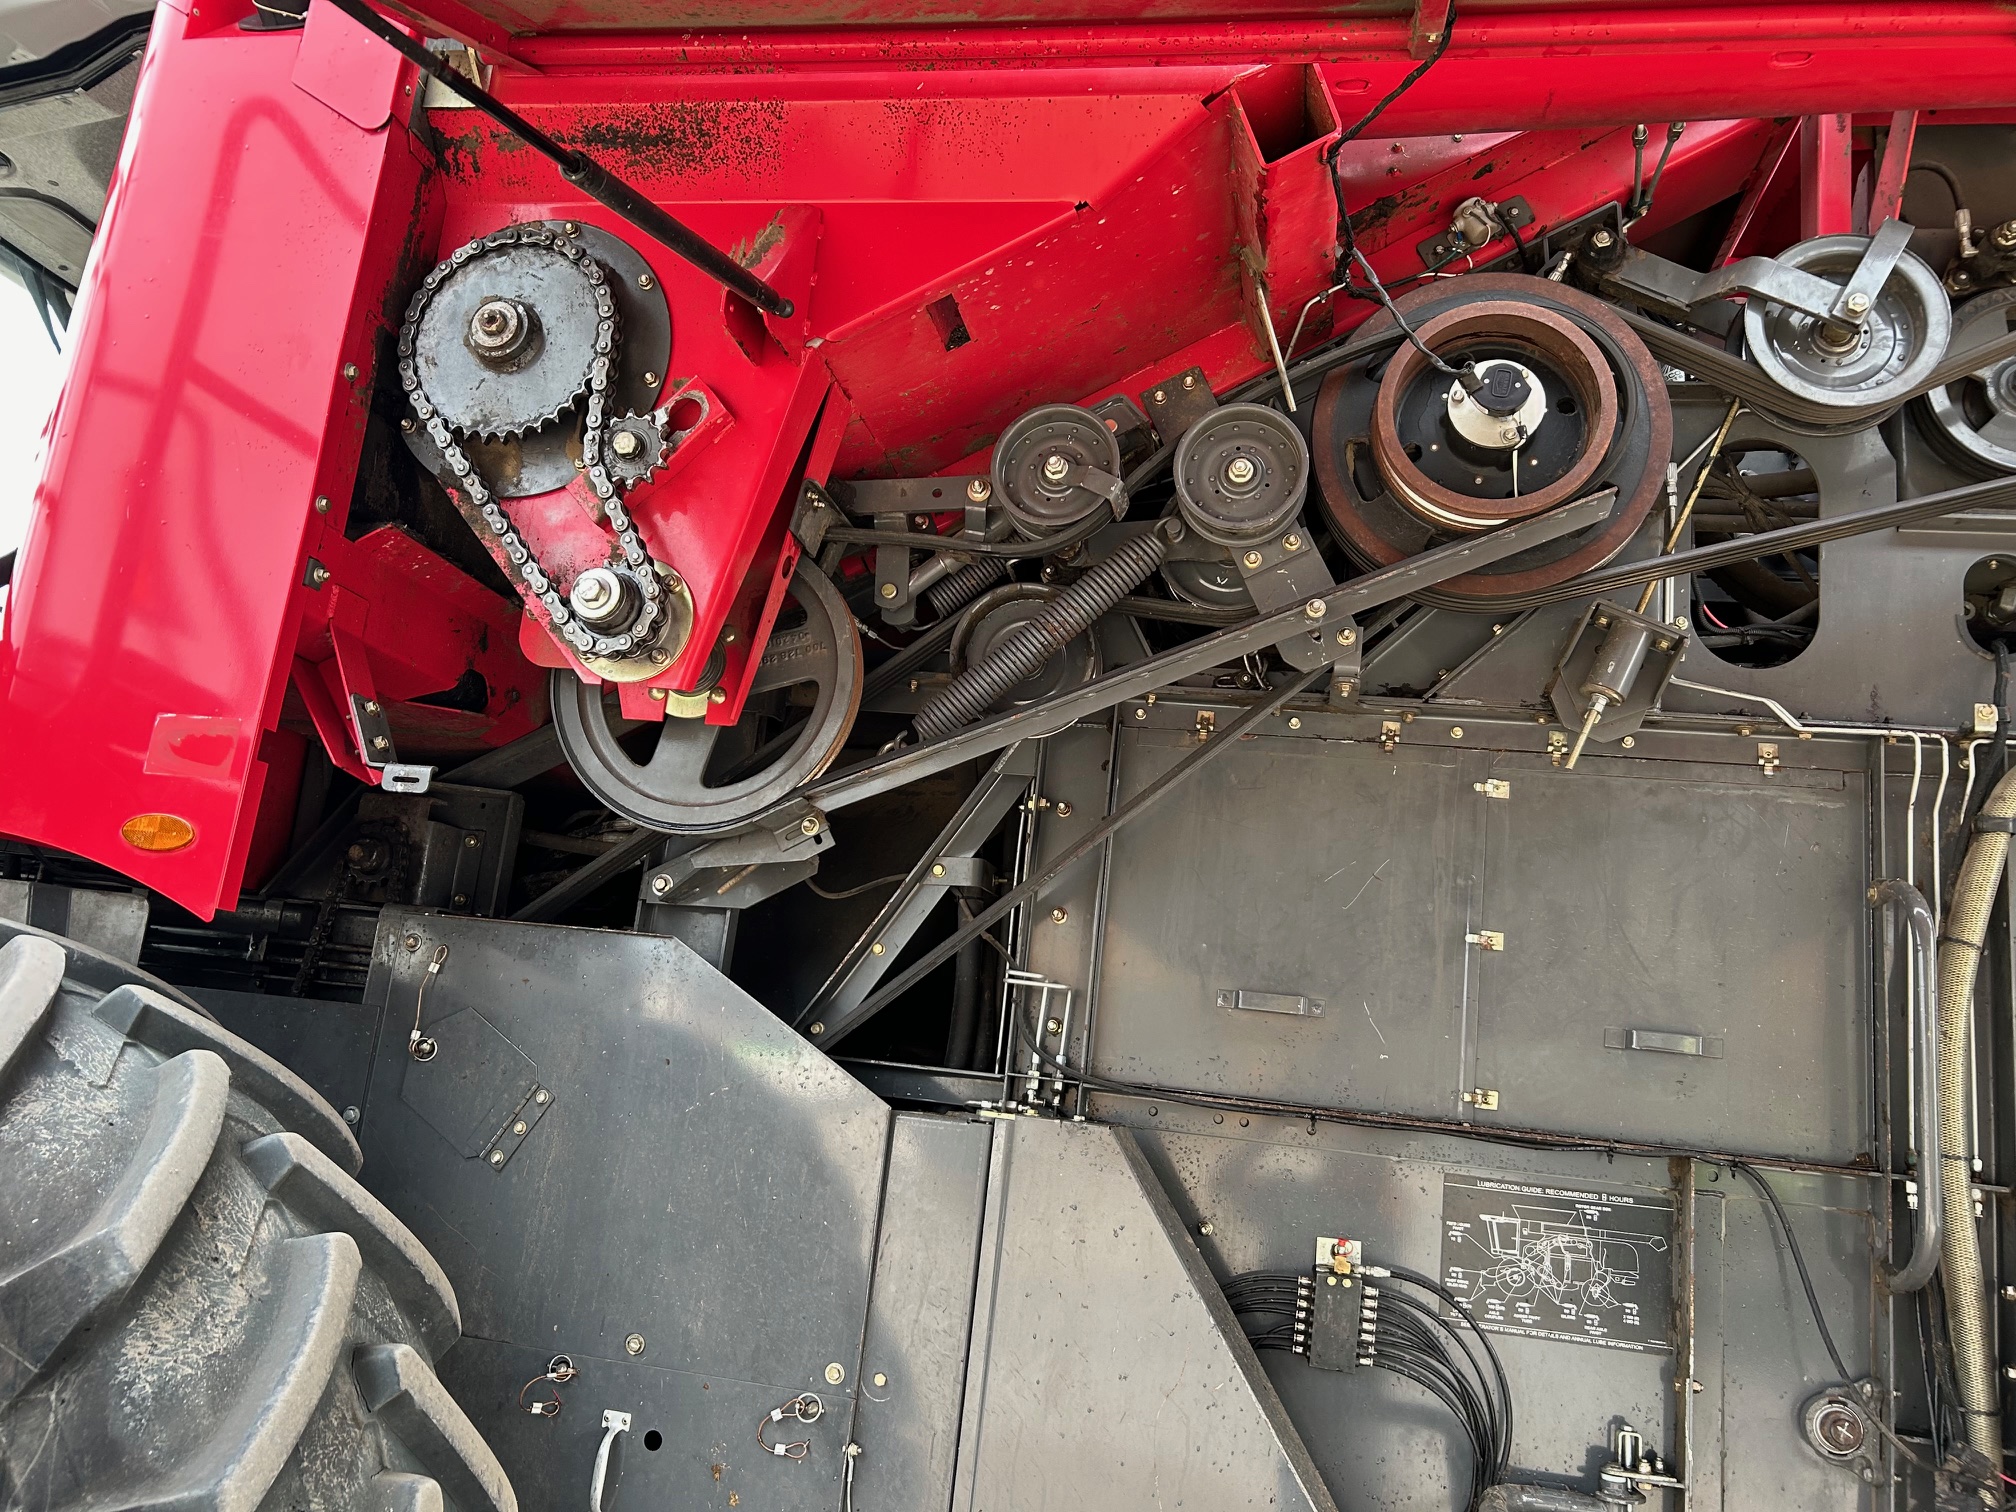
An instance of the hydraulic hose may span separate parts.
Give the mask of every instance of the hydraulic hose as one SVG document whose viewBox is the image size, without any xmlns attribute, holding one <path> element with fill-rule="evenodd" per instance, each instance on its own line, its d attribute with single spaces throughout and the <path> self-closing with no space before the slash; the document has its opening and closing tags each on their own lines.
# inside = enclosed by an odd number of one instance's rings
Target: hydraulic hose
<svg viewBox="0 0 2016 1512">
<path fill-rule="evenodd" d="M 1158 569 L 1167 555 L 1171 522 L 1165 521 L 1128 541 L 1067 588 L 934 695 L 913 719 L 913 730 L 921 743 L 940 739 L 976 721 L 1021 681 L 1034 675 L 1067 645 Z"/>
<path fill-rule="evenodd" d="M 1947 910 L 1938 958 L 1939 984 L 1940 1157 L 1942 1161 L 1944 1222 L 1942 1265 L 1947 1314 L 1959 1398 L 1969 1444 L 1998 1470 L 2003 1464 L 2001 1427 L 1991 1342 L 1989 1305 L 1972 1197 L 1972 1156 L 1968 1112 L 1971 1105 L 1969 1042 L 1975 987 L 1990 915 L 2008 857 L 2011 834 L 1991 826 L 2016 819 L 2016 772 L 2003 775 L 1982 805 Z"/>
<path fill-rule="evenodd" d="M 1917 887 L 1897 879 L 1882 879 L 1868 891 L 1872 906 L 1897 905 L 1906 920 L 1910 938 L 1910 974 L 1915 1000 L 1915 1021 L 1906 1026 L 1914 1047 L 1916 1117 L 1911 1136 L 1920 1190 L 1916 1233 L 1909 1260 L 1901 1267 L 1885 1270 L 1887 1289 L 1898 1295 L 1920 1290 L 1931 1280 L 1941 1255 L 1946 1207 L 1943 1192 L 1951 1174 L 1939 1153 L 1942 1141 L 1943 1078 L 1939 1055 L 1938 970 L 1936 964 L 1936 926 L 1929 904 Z"/>
</svg>

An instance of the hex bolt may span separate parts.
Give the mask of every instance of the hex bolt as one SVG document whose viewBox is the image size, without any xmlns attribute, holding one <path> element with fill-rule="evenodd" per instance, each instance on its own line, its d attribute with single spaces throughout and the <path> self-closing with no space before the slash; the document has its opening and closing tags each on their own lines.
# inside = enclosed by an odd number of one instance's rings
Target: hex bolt
<svg viewBox="0 0 2016 1512">
<path fill-rule="evenodd" d="M 882 1388 L 888 1386 L 888 1378 L 885 1372 L 876 1372 L 872 1378 L 873 1384 L 878 1388 Z"/>
<path fill-rule="evenodd" d="M 1182 386 L 1186 391 L 1194 389 L 1197 381 L 1195 374 L 1185 374 L 1182 379 Z"/>
<path fill-rule="evenodd" d="M 946 869 L 942 863 L 934 863 L 931 869 L 932 876 L 941 878 L 946 874 Z"/>
<path fill-rule="evenodd" d="M 632 1333 L 625 1338 L 624 1345 L 626 1353 L 633 1357 L 639 1356 L 644 1352 L 646 1345 L 645 1337 L 637 1333 Z"/>
<path fill-rule="evenodd" d="M 801 834 L 808 837 L 815 836 L 821 832 L 823 824 L 820 818 L 816 815 L 808 815 L 801 821 L 800 828 Z"/>
<path fill-rule="evenodd" d="M 330 573 L 327 567 L 318 562 L 312 565 L 309 572 L 309 578 L 312 584 L 317 587 L 323 586 L 329 581 Z"/>
<path fill-rule="evenodd" d="M 1257 550 L 1248 550 L 1244 555 L 1242 559 L 1244 565 L 1249 569 L 1256 569 L 1260 567 L 1263 561 L 1263 555 Z"/>
<path fill-rule="evenodd" d="M 1147 717 L 1147 713 L 1146 709 L 1137 707 L 1134 712 L 1134 718 L 1138 721 L 1145 721 Z"/>
<path fill-rule="evenodd" d="M 659 376 L 654 372 L 646 372 L 643 376 L 643 382 L 647 388 L 655 389 L 659 383 Z"/>
<path fill-rule="evenodd" d="M 2016 218 L 1997 225 L 1992 234 L 1992 240 L 1997 247 L 2005 249 L 2016 247 Z"/>
<path fill-rule="evenodd" d="M 1283 549 L 1289 552 L 1294 552 L 1301 549 L 1302 543 L 1300 535 L 1291 533 L 1282 540 Z"/>
<path fill-rule="evenodd" d="M 1062 1033 L 1063 1027 L 1061 1020 L 1054 1017 L 1045 1020 L 1045 1033 L 1051 1035 L 1057 1035 Z"/>
<path fill-rule="evenodd" d="M 550 1093 L 543 1088 L 536 1091 L 534 1095 L 534 1102 L 542 1106 L 550 1101 Z"/>
<path fill-rule="evenodd" d="M 1336 643 L 1341 646 L 1350 646 L 1354 644 L 1357 638 L 1355 629 L 1347 627 L 1338 631 L 1336 635 Z"/>
<path fill-rule="evenodd" d="M 522 1136 L 526 1134 L 528 1130 L 528 1124 L 523 1120 L 516 1120 L 512 1126 L 512 1133 L 518 1136 Z"/>
<path fill-rule="evenodd" d="M 1323 599 L 1317 598 L 1308 601 L 1305 605 L 1304 610 L 1305 616 L 1313 620 L 1323 618 L 1327 612 L 1327 606 Z"/>
<path fill-rule="evenodd" d="M 655 896 L 664 897 L 672 891 L 673 883 L 672 877 L 662 874 L 653 877 L 651 881 L 651 890 Z"/>
<path fill-rule="evenodd" d="M 1870 298 L 1864 293 L 1857 291 L 1850 294 L 1845 301 L 1845 307 L 1850 314 L 1860 315 L 1866 313 L 1870 307 Z"/>
<path fill-rule="evenodd" d="M 1615 244 L 1615 235 L 1608 227 L 1599 227 L 1591 235 L 1590 242 L 1593 247 L 1600 249 L 1606 249 Z"/>
<path fill-rule="evenodd" d="M 490 1164 L 494 1167 L 501 1167 L 505 1159 L 504 1153 L 500 1150 L 492 1150 L 489 1155 L 488 1159 Z"/>
<path fill-rule="evenodd" d="M 1620 743 L 1623 749 L 1631 749 L 1635 748 L 1635 737 L 1631 736 L 1625 736 Z"/>
<path fill-rule="evenodd" d="M 991 484 L 988 479 L 976 478 L 969 482 L 966 489 L 966 495 L 969 500 L 975 503 L 984 503 L 991 495 Z"/>
<path fill-rule="evenodd" d="M 649 272 L 638 275 L 637 284 L 640 289 L 649 290 L 655 287 L 655 280 Z"/>
<path fill-rule="evenodd" d="M 471 834 L 465 837 L 465 848 L 472 849 L 480 848 L 481 840 L 480 836 Z"/>
<path fill-rule="evenodd" d="M 346 1124 L 354 1127 L 361 1121 L 361 1111 L 356 1105 L 348 1105 L 343 1110 L 342 1115 Z"/>
<path fill-rule="evenodd" d="M 2001 1289 L 2001 1295 L 2004 1300 L 2011 1301 L 2016 1301 L 2016 1285 L 2004 1285 Z M 1871 902 L 1875 901 L 1873 894 L 1875 889 L 1871 889 L 1872 895 Z"/>
<path fill-rule="evenodd" d="M 1452 726 L 1449 731 L 1450 738 L 1456 740 L 1461 740 L 1464 736 L 1464 729 L 1460 726 Z"/>
<path fill-rule="evenodd" d="M 808 1032 L 811 1036 L 816 1037 L 823 1035 L 826 1027 L 822 1021 L 816 1021 L 809 1026 Z"/>
<path fill-rule="evenodd" d="M 1055 804 L 1054 813 L 1061 818 L 1069 818 L 1072 813 L 1072 805 L 1067 801 L 1060 801 Z"/>
<path fill-rule="evenodd" d="M 879 956 L 886 953 L 886 944 L 880 940 L 872 943 L 870 949 L 872 955 Z"/>
<path fill-rule="evenodd" d="M 726 703 L 728 696 L 726 690 L 719 687 L 711 689 L 708 696 L 710 703 L 718 705 Z"/>
<path fill-rule="evenodd" d="M 570 237 L 579 236 L 581 228 L 578 222 L 568 221 L 563 224 L 563 233 Z"/>
<path fill-rule="evenodd" d="M 373 749 L 377 751 L 382 751 L 389 748 L 390 743 L 387 737 L 381 735 L 373 737 L 370 743 Z"/>
<path fill-rule="evenodd" d="M 618 430 L 611 439 L 611 449 L 618 457 L 629 458 L 636 456 L 641 448 L 641 440 L 634 432 L 627 430 Z"/>
<path fill-rule="evenodd" d="M 846 1378 L 846 1370 L 838 1361 L 827 1365 L 824 1371 L 824 1377 L 828 1384 L 836 1386 L 840 1385 Z"/>
<path fill-rule="evenodd" d="M 344 363 L 342 370 L 342 375 L 347 380 L 353 381 L 358 377 L 359 369 L 355 363 Z"/>
<path fill-rule="evenodd" d="M 1070 465 L 1069 460 L 1061 454 L 1053 453 L 1045 458 L 1041 466 L 1041 474 L 1044 481 L 1052 484 L 1062 482 L 1069 473 Z"/>
<path fill-rule="evenodd" d="M 1153 392 L 1151 402 L 1158 404 L 1166 403 L 1167 399 L 1166 391 L 1158 388 Z"/>
<path fill-rule="evenodd" d="M 407 934 L 402 941 L 404 948 L 410 952 L 417 951 L 421 943 L 419 937 L 415 934 Z"/>
<path fill-rule="evenodd" d="M 1215 1231 L 1213 1223 L 1208 1219 L 1199 1223 L 1197 1230 L 1200 1236 L 1210 1237 Z"/>
<path fill-rule="evenodd" d="M 1258 473 L 1257 465 L 1250 458 L 1243 456 L 1235 456 L 1226 465 L 1224 472 L 1226 482 L 1233 487 L 1245 487 L 1253 483 Z"/>
<path fill-rule="evenodd" d="M 1299 716 L 1291 716 L 1288 721 L 1288 727 L 1291 729 L 1301 729 L 1301 722 Z"/>
<path fill-rule="evenodd" d="M 1064 907 L 1058 907 L 1052 909 L 1051 918 L 1053 923 L 1062 924 L 1067 921 L 1068 913 Z"/>
</svg>

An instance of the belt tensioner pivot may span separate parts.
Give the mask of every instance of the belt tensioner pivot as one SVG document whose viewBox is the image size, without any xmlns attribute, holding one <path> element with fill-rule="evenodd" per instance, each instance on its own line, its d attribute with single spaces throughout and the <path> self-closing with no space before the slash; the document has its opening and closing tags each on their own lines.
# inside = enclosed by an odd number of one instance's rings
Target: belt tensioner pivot
<svg viewBox="0 0 2016 1512">
<path fill-rule="evenodd" d="M 1441 585 L 1422 599 L 1456 608 L 1517 608 L 1520 597 L 1551 587 L 1614 558 L 1637 533 L 1661 491 L 1671 444 L 1671 417 L 1659 364 L 1612 310 L 1589 295 L 1540 279 L 1511 273 L 1464 277 L 1458 287 L 1421 289 L 1397 302 L 1422 341 L 1451 368 L 1472 364 L 1481 383 L 1468 388 L 1404 341 L 1385 355 L 1332 372 L 1319 393 L 1312 426 L 1313 462 L 1323 509 L 1346 552 L 1366 570 L 1389 566 L 1441 542 L 1539 514 L 1607 486 L 1617 489 L 1617 503 L 1606 520 Z M 1383 314 L 1363 328 L 1359 340 L 1393 325 Z"/>
</svg>

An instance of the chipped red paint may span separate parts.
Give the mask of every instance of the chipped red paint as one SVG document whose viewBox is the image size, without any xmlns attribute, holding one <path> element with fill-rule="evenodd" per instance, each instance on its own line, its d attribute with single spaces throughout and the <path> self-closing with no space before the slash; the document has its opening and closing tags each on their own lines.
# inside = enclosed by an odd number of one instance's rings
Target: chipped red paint
<svg viewBox="0 0 2016 1512">
<path fill-rule="evenodd" d="M 658 680 L 687 687 L 731 626 L 722 720 L 735 718 L 796 551 L 785 526 L 801 479 L 974 466 L 1005 421 L 1033 402 L 1140 392 L 1194 363 L 1221 389 L 1267 370 L 1267 327 L 1308 344 L 1364 317 L 1365 306 L 1322 299 L 1334 266 L 1335 210 L 1322 153 L 1410 68 L 1411 9 L 1283 2 L 1256 16 L 1217 0 L 1110 0 L 913 6 L 897 28 L 860 0 L 738 0 L 701 10 L 635 0 L 400 0 L 428 33 L 472 39 L 498 67 L 493 86 L 539 126 L 596 154 L 722 247 L 742 248 L 798 302 L 792 322 L 761 321 L 652 244 L 638 243 L 673 308 L 671 379 L 704 381 L 727 416 L 714 441 L 633 498 L 645 537 L 693 588 L 696 634 Z M 540 662 L 567 661 L 521 610 L 397 534 L 344 534 L 379 363 L 416 277 L 463 240 L 520 219 L 579 220 L 639 241 L 516 141 L 464 108 L 416 112 L 411 73 L 352 45 L 315 6 L 308 33 L 239 33 L 250 0 L 163 0 L 101 235 L 86 273 L 35 519 L 0 626 L 0 827 L 108 863 L 202 913 L 234 902 L 255 843 L 270 852 L 306 731 L 359 772 L 342 695 L 368 683 L 415 750 L 501 741 L 544 717 Z M 1872 170 L 1864 127 L 2016 116 L 2016 20 L 1993 4 L 1519 5 L 1465 0 L 1452 49 L 1339 163 L 1362 246 L 1388 280 L 1420 276 L 1417 249 L 1469 194 L 1524 195 L 1543 229 L 1622 197 L 1630 181 L 1630 124 L 1685 119 L 1647 234 L 1748 193 L 1724 254 L 1771 248 L 1850 212 L 1853 174 Z M 573 491 L 515 505 L 561 565 L 592 562 L 607 539 Z M 142 856 L 117 841 L 117 820 L 141 807 L 189 815 L 199 841 L 177 853 Z M 480 713 L 413 703 L 474 667 L 492 696 Z M 662 709 L 633 687 L 623 702 L 639 718 Z M 1820 116 L 1803 151 L 1788 118 Z M 945 349 L 950 308 L 972 339 Z"/>
</svg>

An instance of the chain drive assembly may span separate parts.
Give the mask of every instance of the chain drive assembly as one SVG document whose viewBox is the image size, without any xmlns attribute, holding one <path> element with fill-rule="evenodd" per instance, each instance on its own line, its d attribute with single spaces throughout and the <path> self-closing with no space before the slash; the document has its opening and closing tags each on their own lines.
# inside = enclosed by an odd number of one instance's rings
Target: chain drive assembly
<svg viewBox="0 0 2016 1512">
<path fill-rule="evenodd" d="M 607 403 L 619 333 L 616 306 L 604 268 L 564 232 L 534 225 L 514 225 L 470 241 L 429 273 L 410 303 L 398 339 L 399 374 L 410 403 L 442 455 L 457 487 L 493 532 L 529 595 L 538 601 L 554 630 L 579 657 L 616 660 L 638 656 L 652 647 L 668 615 L 668 593 L 675 580 L 669 567 L 654 561 L 622 499 L 618 481 L 604 452 L 609 430 Z M 425 389 L 417 357 L 421 325 L 442 290 L 473 267 L 511 248 L 538 247 L 557 254 L 573 266 L 592 289 L 596 319 L 591 358 L 581 385 L 586 394 L 582 425 L 582 469 L 611 528 L 621 561 L 611 567 L 634 587 L 635 614 L 628 625 L 609 634 L 593 626 L 573 610 L 551 573 L 541 563 L 462 446 L 461 439 Z"/>
</svg>

